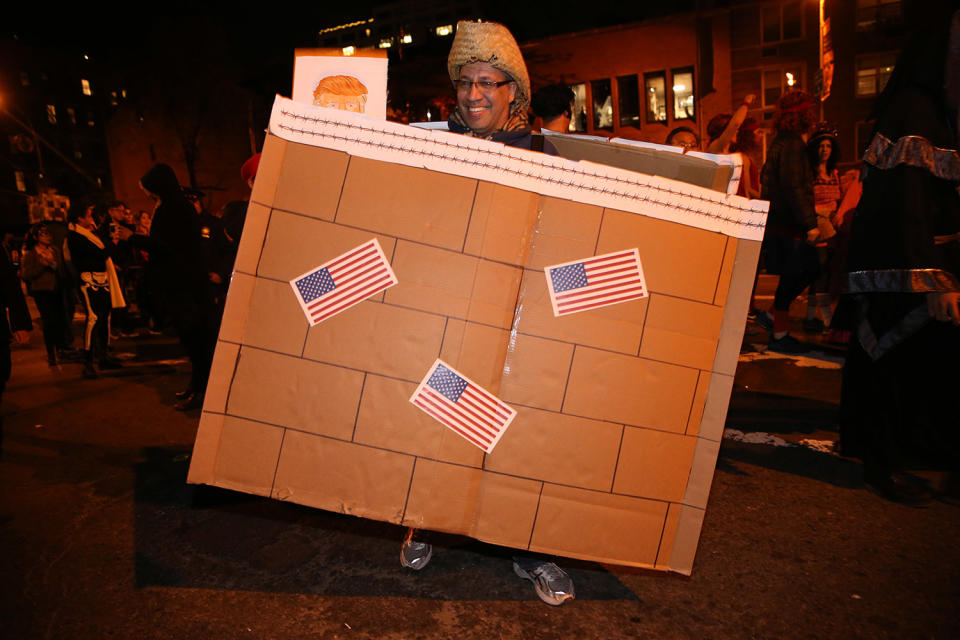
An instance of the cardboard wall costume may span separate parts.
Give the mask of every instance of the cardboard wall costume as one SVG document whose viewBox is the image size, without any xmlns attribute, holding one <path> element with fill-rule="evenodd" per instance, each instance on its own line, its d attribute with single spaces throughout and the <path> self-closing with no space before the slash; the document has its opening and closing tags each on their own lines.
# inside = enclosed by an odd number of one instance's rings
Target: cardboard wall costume
<svg viewBox="0 0 960 640">
<path fill-rule="evenodd" d="M 766 204 L 678 181 L 511 148 L 446 132 L 428 131 L 277 99 L 238 254 L 188 480 L 415 527 L 459 533 L 499 545 L 605 562 L 690 573 L 721 437 L 766 215 Z M 620 252 L 639 256 L 643 295 L 557 317 L 547 281 L 551 268 Z M 480 389 L 514 413 L 492 448 L 480 446 L 412 402 L 437 372 L 438 361 L 444 366 L 438 388 L 458 387 Z M 365 300 L 338 300 L 336 313 L 312 325 L 304 300 L 316 293 L 314 279 L 297 289 L 303 275 L 348 269 L 353 253 L 376 245 L 396 278 Z"/>
</svg>

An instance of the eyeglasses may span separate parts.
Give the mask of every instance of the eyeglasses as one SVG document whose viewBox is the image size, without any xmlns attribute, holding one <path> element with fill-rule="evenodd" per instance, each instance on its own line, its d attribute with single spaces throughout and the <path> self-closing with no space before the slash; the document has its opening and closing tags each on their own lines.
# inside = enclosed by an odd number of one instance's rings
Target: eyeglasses
<svg viewBox="0 0 960 640">
<path fill-rule="evenodd" d="M 490 81 L 484 80 L 478 81 L 463 79 L 454 80 L 454 85 L 458 92 L 467 92 L 471 91 L 472 87 L 476 86 L 481 93 L 490 93 L 503 86 L 511 83 L 514 80 L 494 81 Z"/>
</svg>

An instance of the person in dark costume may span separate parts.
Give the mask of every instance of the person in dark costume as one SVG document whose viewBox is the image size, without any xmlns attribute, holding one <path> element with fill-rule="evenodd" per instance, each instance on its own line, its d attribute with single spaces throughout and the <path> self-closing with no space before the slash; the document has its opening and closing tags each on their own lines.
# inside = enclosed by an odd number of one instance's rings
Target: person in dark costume
<svg viewBox="0 0 960 640">
<path fill-rule="evenodd" d="M 917 507 L 928 503 L 933 494 L 926 484 L 903 470 L 909 461 L 931 463 L 933 454 L 951 470 L 947 483 L 948 495 L 956 496 L 960 402 L 960 204 L 960 164 L 957 109 L 960 98 L 960 11 L 934 29 L 919 34 L 907 45 L 875 107 L 876 129 L 864 156 L 863 192 L 853 224 L 846 289 L 855 302 L 857 318 L 843 374 L 841 429 L 841 452 L 862 458 L 866 486 L 887 499 Z"/>
<path fill-rule="evenodd" d="M 179 410 L 201 408 L 212 361 L 216 340 L 216 327 L 212 296 L 204 263 L 200 223 L 195 209 L 185 196 L 172 168 L 165 164 L 157 164 L 141 178 L 140 184 L 144 191 L 157 202 L 148 236 L 133 236 L 134 245 L 148 252 L 150 266 L 156 275 L 157 292 L 177 331 L 193 368 L 188 388 L 178 394 L 178 400 L 174 406 Z"/>
<path fill-rule="evenodd" d="M 125 306 L 115 268 L 111 258 L 109 245 L 105 244 L 96 234 L 97 224 L 93 207 L 88 207 L 83 210 L 71 213 L 73 226 L 67 237 L 66 244 L 68 258 L 79 275 L 80 282 L 79 291 L 86 310 L 86 321 L 84 333 L 84 345 L 85 355 L 82 375 L 87 378 L 99 377 L 93 365 L 94 361 L 98 362 L 100 369 L 114 369 L 120 367 L 120 362 L 108 355 L 110 335 L 110 318 L 112 309 Z"/>
<path fill-rule="evenodd" d="M 808 350 L 808 346 L 788 333 L 790 303 L 819 276 L 819 262 L 814 244 L 819 239 L 818 220 L 814 207 L 813 172 L 806 156 L 806 136 L 816 121 L 812 96 L 802 91 L 796 90 L 785 93 L 779 100 L 773 126 L 777 133 L 768 151 L 767 159 L 761 171 L 761 198 L 770 201 L 768 221 L 763 242 L 767 271 L 780 276 L 774 299 L 772 314 L 760 312 L 756 319 L 771 331 L 769 350 L 787 353 L 799 353 Z"/>
<path fill-rule="evenodd" d="M 0 400 L 11 375 L 12 365 L 10 347 L 11 340 L 21 345 L 29 341 L 29 332 L 33 329 L 29 310 L 18 278 L 6 250 L 0 250 L 0 313 L 0 372 Z M 3 419 L 0 413 L 0 458 L 3 451 Z"/>
</svg>

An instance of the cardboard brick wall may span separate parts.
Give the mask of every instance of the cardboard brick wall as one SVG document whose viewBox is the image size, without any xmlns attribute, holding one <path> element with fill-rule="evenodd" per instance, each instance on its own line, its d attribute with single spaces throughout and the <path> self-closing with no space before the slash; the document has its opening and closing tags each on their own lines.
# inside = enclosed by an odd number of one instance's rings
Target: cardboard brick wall
<svg viewBox="0 0 960 640">
<path fill-rule="evenodd" d="M 463 534 L 495 544 L 577 558 L 690 573 L 717 456 L 759 250 L 758 241 L 466 177 L 366 158 L 268 135 L 235 268 L 189 474 L 191 483 L 204 483 L 397 524 Z M 492 453 L 487 455 L 407 401 L 438 356 L 517 410 L 516 418 Z M 311 328 L 291 291 L 289 280 L 372 238 L 377 238 L 400 283 Z M 543 266 L 638 247 L 650 297 L 559 318 L 553 316 Z"/>
</svg>

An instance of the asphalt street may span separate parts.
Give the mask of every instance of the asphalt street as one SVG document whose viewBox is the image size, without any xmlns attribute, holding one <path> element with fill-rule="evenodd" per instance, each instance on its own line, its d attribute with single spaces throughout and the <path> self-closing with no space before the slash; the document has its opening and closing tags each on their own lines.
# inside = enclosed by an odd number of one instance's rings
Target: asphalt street
<svg viewBox="0 0 960 640">
<path fill-rule="evenodd" d="M 79 364 L 47 366 L 38 330 L 27 346 L 14 348 L 14 374 L 3 400 L 3 456 L 0 465 L 0 638 L 138 639 L 329 638 L 959 638 L 960 508 L 937 502 L 922 510 L 889 503 L 862 488 L 859 464 L 833 455 L 842 351 L 825 347 L 800 358 L 765 353 L 766 336 L 759 327 L 748 325 L 723 442 L 692 577 L 572 561 L 563 563 L 575 580 L 578 600 L 558 608 L 547 607 L 511 569 L 509 550 L 454 537 L 440 537 L 433 563 L 420 574 L 399 567 L 400 527 L 212 488 L 186 485 L 185 478 L 200 412 L 181 413 L 173 410 L 174 392 L 186 386 L 189 368 L 175 339 L 166 335 L 124 338 L 115 345 L 126 366 L 94 380 L 82 379 Z M 922 471 L 935 483 L 936 472 Z"/>
</svg>

